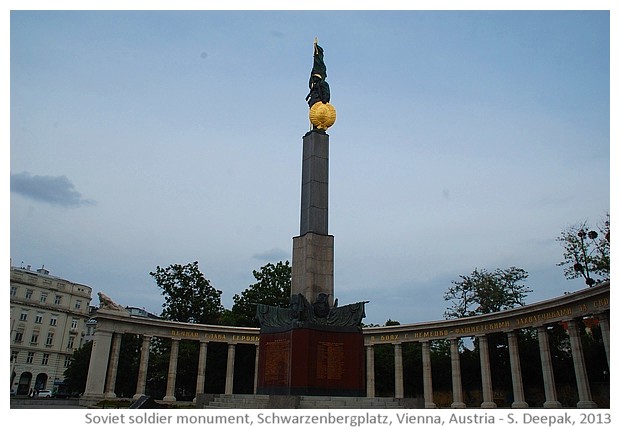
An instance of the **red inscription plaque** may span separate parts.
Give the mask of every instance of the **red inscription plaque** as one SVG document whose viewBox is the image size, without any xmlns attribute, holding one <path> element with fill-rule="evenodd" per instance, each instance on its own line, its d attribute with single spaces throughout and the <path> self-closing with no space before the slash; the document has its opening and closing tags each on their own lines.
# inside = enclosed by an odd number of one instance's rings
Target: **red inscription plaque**
<svg viewBox="0 0 620 429">
<path fill-rule="evenodd" d="M 337 343 L 331 342 L 319 341 L 317 345 L 317 379 L 340 380 L 344 377 L 344 343 L 342 342 Z"/>
<path fill-rule="evenodd" d="M 265 345 L 265 353 L 269 358 L 265 360 L 264 381 L 266 384 L 277 385 L 285 385 L 288 381 L 289 377 L 290 347 L 290 341 L 286 338 L 281 339 L 276 339 L 271 341 L 267 341 Z"/>
<path fill-rule="evenodd" d="M 340 332 L 333 329 L 325 330 L 314 328 L 292 328 L 284 332 L 272 333 L 261 333 L 259 343 L 259 364 L 257 393 L 262 394 L 303 395 L 365 396 L 365 365 L 363 339 L 361 332 Z"/>
</svg>

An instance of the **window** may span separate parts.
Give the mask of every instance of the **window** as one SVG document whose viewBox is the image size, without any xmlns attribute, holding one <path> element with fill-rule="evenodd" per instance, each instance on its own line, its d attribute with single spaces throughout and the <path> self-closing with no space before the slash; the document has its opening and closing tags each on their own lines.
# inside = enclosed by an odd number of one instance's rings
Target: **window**
<svg viewBox="0 0 620 429">
<path fill-rule="evenodd" d="M 23 332 L 24 331 L 20 330 L 15 333 L 14 343 L 21 343 L 23 340 Z"/>
<path fill-rule="evenodd" d="M 32 299 L 33 291 L 32 289 L 27 289 L 25 293 L 25 298 L 28 299 Z"/>
<path fill-rule="evenodd" d="M 89 325 L 87 325 L 87 330 L 86 334 L 87 336 L 94 335 L 95 331 L 95 326 Z"/>
<path fill-rule="evenodd" d="M 78 310 L 81 308 L 82 301 L 80 300 L 76 300 L 75 305 L 75 309 Z"/>
<path fill-rule="evenodd" d="M 40 301 L 41 303 L 45 303 L 47 301 L 48 293 L 44 292 L 42 292 L 40 297 Z"/>
<path fill-rule="evenodd" d="M 78 327 L 79 320 L 74 318 L 75 319 L 72 319 L 71 325 L 71 329 L 77 329 Z"/>
<path fill-rule="evenodd" d="M 38 331 L 34 331 L 31 336 L 31 343 L 33 344 L 37 344 L 38 342 L 39 333 Z"/>
<path fill-rule="evenodd" d="M 40 324 L 42 323 L 43 315 L 43 313 L 39 313 L 39 311 L 35 316 L 35 323 Z"/>
<path fill-rule="evenodd" d="M 49 332 L 47 336 L 46 342 L 46 346 L 52 346 L 53 344 L 53 340 L 54 334 L 53 332 Z"/>
<path fill-rule="evenodd" d="M 49 360 L 49 356 L 51 356 L 47 353 L 44 353 L 42 358 L 41 365 L 48 365 Z"/>
<path fill-rule="evenodd" d="M 50 320 L 50 326 L 56 326 L 57 324 L 57 315 L 51 315 Z"/>
<path fill-rule="evenodd" d="M 17 287 L 15 286 L 11 286 L 11 290 L 10 292 L 11 296 L 16 296 L 17 294 Z"/>
<path fill-rule="evenodd" d="M 17 362 L 18 352 L 16 351 L 12 351 L 11 354 L 11 362 Z"/>
<path fill-rule="evenodd" d="M 70 336 L 68 342 L 67 348 L 70 349 L 74 348 L 75 336 Z"/>
<path fill-rule="evenodd" d="M 71 356 L 65 356 L 64 367 L 64 368 L 68 368 L 70 364 L 71 360 Z"/>
<path fill-rule="evenodd" d="M 23 309 L 20 315 L 20 321 L 27 321 L 28 317 L 28 311 Z"/>
<path fill-rule="evenodd" d="M 32 364 L 34 359 L 34 352 L 28 352 L 26 362 L 28 364 Z"/>
<path fill-rule="evenodd" d="M 62 296 L 60 295 L 56 295 L 55 298 L 54 304 L 59 305 L 61 304 L 62 300 Z"/>
</svg>

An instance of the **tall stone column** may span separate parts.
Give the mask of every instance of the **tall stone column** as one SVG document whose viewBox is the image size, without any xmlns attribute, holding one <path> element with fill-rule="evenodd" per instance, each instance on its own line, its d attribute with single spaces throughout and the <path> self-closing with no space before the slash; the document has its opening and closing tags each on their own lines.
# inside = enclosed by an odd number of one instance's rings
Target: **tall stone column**
<svg viewBox="0 0 620 429">
<path fill-rule="evenodd" d="M 607 361 L 609 368 L 610 366 L 610 330 L 609 317 L 609 313 L 601 313 L 596 315 L 598 319 L 601 330 L 602 338 L 606 353 Z"/>
<path fill-rule="evenodd" d="M 551 354 L 550 351 L 547 331 L 546 326 L 541 326 L 537 328 L 539 344 L 544 387 L 546 400 L 543 404 L 544 408 L 560 408 L 561 404 L 557 399 L 556 389 L 553 371 Z"/>
<path fill-rule="evenodd" d="M 425 408 L 429 408 L 433 409 L 436 408 L 436 403 L 435 405 L 433 396 L 432 375 L 431 359 L 430 348 L 430 341 L 422 341 L 422 351 L 423 373 L 423 385 L 425 404 Z"/>
<path fill-rule="evenodd" d="M 315 303 L 320 293 L 328 295 L 328 304 L 333 305 L 334 285 L 333 273 L 334 269 L 334 237 L 328 234 L 328 175 L 329 153 L 329 137 L 325 132 L 310 131 L 303 138 L 300 236 L 293 238 L 291 295 L 302 294 L 311 303 Z"/>
<path fill-rule="evenodd" d="M 484 335 L 478 337 L 479 345 L 481 369 L 481 373 L 483 396 L 483 401 L 480 408 L 496 408 L 497 406 L 493 399 L 493 393 L 491 371 L 488 344 L 488 338 Z"/>
<path fill-rule="evenodd" d="M 233 343 L 228 343 L 227 362 L 226 368 L 225 391 L 225 395 L 233 395 L 234 375 L 234 371 L 235 349 L 236 345 Z"/>
<path fill-rule="evenodd" d="M 516 331 L 512 331 L 507 333 L 509 349 L 509 353 L 513 390 L 513 394 L 514 400 L 512 404 L 512 408 L 528 408 L 528 404 L 525 400 L 524 390 L 522 380 L 522 375 L 518 345 L 518 337 Z"/>
<path fill-rule="evenodd" d="M 104 388 L 105 384 L 112 337 L 113 332 L 105 331 L 103 326 L 97 328 L 97 330 L 94 336 L 85 391 L 83 395 L 84 399 L 95 399 L 104 397 Z"/>
<path fill-rule="evenodd" d="M 577 403 L 577 408 L 597 408 L 597 404 L 592 399 L 589 382 L 586 370 L 580 333 L 575 320 L 571 320 L 567 322 L 568 324 L 568 330 L 572 354 L 578 392 L 579 400 Z"/>
<path fill-rule="evenodd" d="M 137 381 L 136 392 L 132 398 L 136 400 L 145 394 L 146 386 L 146 381 L 148 370 L 149 354 L 150 350 L 151 336 L 147 335 L 144 335 L 142 340 L 141 353 L 140 357 L 138 377 Z"/>
<path fill-rule="evenodd" d="M 122 334 L 118 333 L 114 333 L 112 337 L 111 351 L 110 358 L 108 365 L 107 379 L 106 384 L 106 390 L 104 396 L 105 398 L 109 398 L 111 399 L 116 398 L 115 389 L 116 379 L 117 375 L 120 351 L 121 342 L 122 338 Z"/>
<path fill-rule="evenodd" d="M 367 397 L 371 398 L 375 398 L 375 370 L 374 349 L 374 345 L 366 345 L 366 369 Z"/>
<path fill-rule="evenodd" d="M 403 370 L 402 351 L 402 343 L 396 343 L 393 345 L 394 349 L 395 375 L 395 398 L 399 399 L 404 398 Z"/>
<path fill-rule="evenodd" d="M 451 367 L 452 378 L 453 400 L 450 408 L 466 408 L 466 405 L 463 400 L 462 382 L 461 375 L 460 356 L 458 346 L 458 338 L 452 338 L 450 341 Z"/>
<path fill-rule="evenodd" d="M 166 395 L 163 399 L 163 401 L 168 401 L 172 402 L 176 400 L 175 393 L 176 379 L 177 371 L 178 353 L 180 340 L 176 339 L 172 339 L 169 365 L 167 381 Z"/>
<path fill-rule="evenodd" d="M 197 372 L 196 391 L 196 396 L 194 399 L 194 403 L 196 400 L 198 395 L 204 393 L 204 389 L 206 372 L 206 363 L 208 347 L 208 341 L 200 341 L 199 349 L 198 366 Z"/>
<path fill-rule="evenodd" d="M 255 347 L 255 361 L 254 376 L 253 389 L 253 393 L 256 394 L 257 393 L 258 383 L 259 360 L 259 346 L 258 343 Z"/>
</svg>

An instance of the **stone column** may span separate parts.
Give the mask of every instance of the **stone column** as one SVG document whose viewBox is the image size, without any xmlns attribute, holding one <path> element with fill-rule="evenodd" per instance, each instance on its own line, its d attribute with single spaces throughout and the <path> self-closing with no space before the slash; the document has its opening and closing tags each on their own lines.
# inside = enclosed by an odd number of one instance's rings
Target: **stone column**
<svg viewBox="0 0 620 429">
<path fill-rule="evenodd" d="M 568 326 L 568 330 L 575 373 L 579 399 L 577 403 L 577 408 L 597 408 L 597 404 L 592 399 L 589 382 L 586 370 L 580 333 L 575 320 L 571 320 L 567 322 Z"/>
<path fill-rule="evenodd" d="M 546 400 L 543 404 L 544 408 L 560 408 L 561 404 L 557 399 L 551 356 L 548 339 L 548 336 L 546 326 L 539 326 L 537 330 L 542 368 L 544 387 Z"/>
<path fill-rule="evenodd" d="M 168 401 L 172 402 L 176 400 L 175 394 L 175 390 L 177 369 L 178 353 L 180 340 L 176 339 L 172 339 L 170 355 L 169 367 L 168 371 L 167 384 L 166 395 L 163 399 L 163 401 Z"/>
<path fill-rule="evenodd" d="M 402 352 L 402 343 L 395 343 L 394 346 L 395 377 L 395 398 L 399 399 L 404 398 L 403 371 Z"/>
<path fill-rule="evenodd" d="M 422 341 L 422 351 L 423 373 L 423 388 L 424 392 L 425 408 L 436 408 L 436 403 L 435 405 L 433 396 L 432 375 L 431 359 L 430 348 L 430 341 Z"/>
<path fill-rule="evenodd" d="M 517 332 L 512 331 L 507 333 L 509 349 L 509 353 L 513 390 L 513 399 L 512 408 L 528 408 L 528 404 L 525 400 L 524 389 L 522 381 L 522 375 L 518 345 L 518 337 Z"/>
<path fill-rule="evenodd" d="M 609 313 L 601 313 L 596 315 L 597 319 L 598 318 L 602 336 L 603 343 L 605 348 L 608 365 L 610 368 L 610 334 Z"/>
<path fill-rule="evenodd" d="M 478 337 L 479 342 L 479 346 L 481 369 L 481 373 L 483 396 L 483 401 L 480 408 L 496 408 L 497 406 L 493 399 L 493 393 L 491 371 L 488 346 L 488 338 L 484 335 Z"/>
<path fill-rule="evenodd" d="M 327 133 L 310 131 L 303 138 L 302 175 L 300 237 L 309 232 L 328 236 L 328 209 L 329 149 L 329 137 Z"/>
<path fill-rule="evenodd" d="M 151 336 L 145 335 L 143 337 L 141 351 L 139 367 L 138 377 L 137 381 L 136 392 L 133 397 L 134 401 L 138 399 L 145 394 L 146 386 L 146 381 L 148 369 L 149 356 L 150 348 Z"/>
<path fill-rule="evenodd" d="M 451 363 L 453 401 L 450 408 L 466 408 L 466 405 L 463 400 L 462 384 L 461 373 L 460 358 L 458 346 L 458 338 L 450 339 Z"/>
<path fill-rule="evenodd" d="M 253 393 L 255 394 L 257 393 L 258 381 L 259 361 L 259 347 L 258 343 L 255 347 L 255 363 L 254 374 Z"/>
<path fill-rule="evenodd" d="M 120 351 L 121 342 L 122 338 L 122 334 L 118 333 L 114 333 L 112 337 L 111 352 L 108 367 L 106 386 L 104 397 L 111 399 L 116 398 L 115 389 L 116 379 L 117 375 Z"/>
<path fill-rule="evenodd" d="M 196 402 L 197 396 L 204 393 L 204 389 L 206 370 L 206 364 L 208 341 L 200 341 L 199 349 L 198 366 L 197 372 L 196 391 L 196 396 L 193 401 Z"/>
<path fill-rule="evenodd" d="M 234 371 L 235 349 L 236 345 L 233 343 L 229 343 L 228 346 L 227 360 L 226 373 L 225 390 L 224 394 L 229 395 L 233 395 L 234 375 Z"/>
<path fill-rule="evenodd" d="M 103 331 L 103 326 L 97 328 L 97 330 L 94 336 L 85 391 L 83 396 L 85 399 L 90 398 L 95 399 L 99 398 L 103 399 L 104 395 L 104 390 L 112 337 L 112 332 Z"/>
<path fill-rule="evenodd" d="M 334 284 L 334 237 L 328 234 L 328 197 L 329 137 L 325 132 L 310 131 L 303 138 L 300 235 L 293 238 L 293 243 L 291 277 L 291 295 L 302 294 L 311 303 L 315 302 L 319 294 L 323 293 L 327 295 L 329 304 L 333 306 Z"/>
<path fill-rule="evenodd" d="M 374 352 L 374 346 L 369 344 L 366 348 L 366 373 L 367 393 L 367 397 L 371 398 L 375 398 L 375 375 Z"/>
</svg>

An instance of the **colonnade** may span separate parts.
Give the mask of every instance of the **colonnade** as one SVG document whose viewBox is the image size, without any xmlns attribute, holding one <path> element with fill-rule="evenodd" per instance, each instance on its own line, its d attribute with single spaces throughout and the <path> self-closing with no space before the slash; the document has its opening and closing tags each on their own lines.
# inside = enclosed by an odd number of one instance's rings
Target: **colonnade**
<svg viewBox="0 0 620 429">
<path fill-rule="evenodd" d="M 535 329 L 537 334 L 545 397 L 544 408 L 561 407 L 556 390 L 547 328 L 550 324 L 564 323 L 568 332 L 579 400 L 577 406 L 583 408 L 597 407 L 591 394 L 578 324 L 581 318 L 596 317 L 600 326 L 608 365 L 610 356 L 609 287 L 608 283 L 553 299 L 513 309 L 481 316 L 405 325 L 367 328 L 363 330 L 366 361 L 367 397 L 375 397 L 375 345 L 392 345 L 394 353 L 394 397 L 404 398 L 403 344 L 420 342 L 422 354 L 422 372 L 424 407 L 434 408 L 431 353 L 432 341 L 449 340 L 452 393 L 451 408 L 465 408 L 459 348 L 460 338 L 473 337 L 478 341 L 482 397 L 481 408 L 495 408 L 488 340 L 490 334 L 502 333 L 507 336 L 513 400 L 511 407 L 524 408 L 529 405 L 525 397 L 517 336 L 520 329 Z M 259 330 L 254 328 L 201 325 L 142 318 L 111 310 L 101 309 L 97 315 L 97 325 L 84 398 L 96 399 L 113 398 L 118 371 L 122 335 L 127 333 L 140 335 L 142 340 L 135 399 L 145 394 L 150 349 L 154 337 L 171 339 L 170 357 L 164 401 L 174 402 L 180 340 L 200 341 L 196 382 L 196 395 L 204 393 L 208 344 L 214 342 L 227 343 L 227 358 L 224 394 L 233 394 L 236 344 L 250 344 L 256 347 L 254 370 L 254 393 L 257 387 Z"/>
<path fill-rule="evenodd" d="M 254 379 L 254 392 L 256 391 L 257 379 L 259 330 L 255 328 L 231 327 L 191 324 L 161 320 L 147 319 L 125 315 L 116 311 L 100 310 L 98 314 L 97 328 L 93 342 L 93 348 L 86 387 L 83 397 L 95 399 L 109 399 L 116 398 L 115 392 L 122 336 L 127 333 L 141 336 L 142 340 L 136 388 L 134 400 L 145 394 L 149 361 L 149 354 L 153 338 L 169 338 L 171 342 L 165 395 L 162 401 L 169 402 L 176 401 L 175 393 L 180 341 L 199 341 L 198 369 L 196 383 L 196 395 L 204 393 L 208 344 L 214 342 L 227 344 L 227 357 L 224 394 L 233 394 L 235 356 L 237 344 L 250 344 L 256 347 Z"/>
<path fill-rule="evenodd" d="M 577 408 L 596 408 L 597 404 L 593 401 L 585 363 L 581 338 L 578 326 L 578 318 L 566 321 L 572 355 L 579 400 L 577 404 Z M 558 399 L 549 344 L 547 325 L 536 326 L 545 395 L 544 408 L 558 408 L 562 406 Z M 513 399 L 512 408 L 528 408 L 528 403 L 525 397 L 518 343 L 518 329 L 506 332 L 508 343 Z M 482 399 L 481 408 L 497 408 L 494 398 L 487 333 L 474 336 L 478 342 L 480 361 Z M 463 394 L 459 347 L 460 337 L 449 337 L 453 402 L 451 408 L 466 408 Z M 431 365 L 431 340 L 420 340 L 422 355 L 422 369 L 424 404 L 425 408 L 437 408 L 433 398 L 433 389 Z M 404 342 L 392 339 L 403 335 L 392 332 L 387 343 L 393 344 L 394 360 L 394 386 L 395 398 L 404 398 L 404 375 L 402 351 Z M 375 397 L 375 343 L 366 343 L 366 363 L 367 397 Z M 608 364 L 609 366 L 609 314 L 605 312 L 594 315 L 599 321 Z M 407 332 L 406 326 L 401 332 Z"/>
<path fill-rule="evenodd" d="M 104 398 L 116 398 L 115 389 L 122 334 L 112 332 L 111 349 L 104 392 Z M 170 357 L 167 376 L 166 393 L 162 401 L 169 402 L 176 401 L 175 392 L 179 346 L 181 340 L 174 337 L 171 341 Z M 152 335 L 143 335 L 136 391 L 132 399 L 137 399 L 146 393 L 146 381 L 148 369 L 150 344 L 152 339 Z M 204 392 L 208 341 L 200 341 L 198 364 L 198 371 L 196 383 L 196 396 Z M 236 343 L 227 343 L 227 350 L 226 374 L 225 383 L 225 394 L 233 394 L 234 370 Z M 254 393 L 256 390 L 257 381 L 258 349 L 258 343 L 256 346 L 254 380 Z"/>
</svg>

